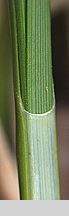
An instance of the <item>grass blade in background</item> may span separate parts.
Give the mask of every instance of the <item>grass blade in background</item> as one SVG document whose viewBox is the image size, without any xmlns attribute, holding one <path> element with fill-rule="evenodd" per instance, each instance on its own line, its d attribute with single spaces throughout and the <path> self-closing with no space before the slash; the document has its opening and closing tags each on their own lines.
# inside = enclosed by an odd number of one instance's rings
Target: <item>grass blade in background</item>
<svg viewBox="0 0 69 216">
<path fill-rule="evenodd" d="M 12 111 L 10 110 L 9 110 L 11 98 L 11 90 L 9 94 L 9 90 L 11 85 L 11 82 L 9 82 L 10 78 L 10 63 L 9 46 L 9 32 L 8 28 L 9 30 L 8 19 L 7 8 L 6 1 L 4 0 L 2 1 L 0 0 L 0 119 L 3 127 L 9 139 L 10 143 L 12 143 L 13 137 L 12 139 L 11 130 L 12 124 L 13 123 L 9 124 L 9 116 L 11 115 L 8 113 Z"/>
<path fill-rule="evenodd" d="M 51 39 L 50 16 L 50 7 L 49 0 L 28 0 L 25 2 L 24 0 L 18 1 L 20 0 L 8 0 L 9 4 L 11 23 L 12 48 L 13 60 L 14 82 L 15 95 L 16 111 L 16 122 L 17 144 L 17 158 L 19 175 L 20 189 L 21 199 L 39 200 L 44 199 L 59 199 L 59 185 L 58 168 L 57 157 L 56 138 L 54 106 L 53 85 L 52 73 L 51 50 Z M 24 108 L 22 108 L 22 103 L 23 105 Z"/>
</svg>

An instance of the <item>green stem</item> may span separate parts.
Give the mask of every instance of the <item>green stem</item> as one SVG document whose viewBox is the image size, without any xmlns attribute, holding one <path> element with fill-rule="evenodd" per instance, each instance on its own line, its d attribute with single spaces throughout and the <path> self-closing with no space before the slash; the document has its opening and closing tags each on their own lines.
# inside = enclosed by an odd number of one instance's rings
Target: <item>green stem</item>
<svg viewBox="0 0 69 216">
<path fill-rule="evenodd" d="M 33 0 L 28 0 L 27 3 L 27 106 L 27 110 L 32 113 L 44 113 L 48 111 L 52 108 L 53 104 L 53 88 L 52 73 L 51 54 L 51 39 L 50 34 L 51 36 L 50 19 L 50 13 L 49 0 L 38 0 L 31 1 Z"/>
<path fill-rule="evenodd" d="M 12 48 L 14 79 L 15 100 L 16 106 L 16 124 L 17 146 L 17 157 L 19 176 L 20 187 L 20 191 L 21 199 L 59 199 L 59 180 L 58 175 L 57 154 L 56 141 L 55 118 L 54 112 L 53 105 L 54 107 L 53 84 L 52 73 L 51 50 L 51 38 L 50 15 L 50 9 L 49 0 L 27 0 L 25 3 L 25 0 L 8 0 L 10 13 L 11 23 Z M 48 114 L 45 116 L 41 115 L 44 113 Z"/>
</svg>

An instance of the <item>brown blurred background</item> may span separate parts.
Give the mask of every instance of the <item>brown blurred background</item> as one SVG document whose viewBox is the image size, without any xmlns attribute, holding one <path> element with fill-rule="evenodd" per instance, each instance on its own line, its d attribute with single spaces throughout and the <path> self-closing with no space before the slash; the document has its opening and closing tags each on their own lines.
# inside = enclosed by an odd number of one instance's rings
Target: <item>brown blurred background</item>
<svg viewBox="0 0 69 216">
<path fill-rule="evenodd" d="M 57 123 L 57 127 L 58 149 L 59 162 L 60 174 L 61 195 L 61 199 L 69 199 L 69 0 L 51 0 L 51 12 L 52 20 L 51 18 L 52 30 L 52 45 L 53 67 L 53 73 L 55 89 L 56 99 L 56 105 Z M 0 199 L 2 200 L 13 199 L 11 200 L 19 199 L 18 181 L 16 161 L 15 152 L 15 142 L 16 144 L 15 135 L 15 107 L 14 103 L 13 82 L 13 77 L 11 60 L 10 45 L 8 14 L 7 9 L 7 4 L 6 6 L 7 1 L 3 0 L 0 0 L 0 114 L 1 118 L 0 135 Z"/>
</svg>

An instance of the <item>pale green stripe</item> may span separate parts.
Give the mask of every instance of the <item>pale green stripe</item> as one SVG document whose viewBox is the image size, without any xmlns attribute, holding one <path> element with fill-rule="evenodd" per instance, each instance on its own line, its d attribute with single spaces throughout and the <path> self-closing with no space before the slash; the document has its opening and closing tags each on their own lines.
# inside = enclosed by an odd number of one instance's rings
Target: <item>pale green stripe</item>
<svg viewBox="0 0 69 216">
<path fill-rule="evenodd" d="M 58 164 L 56 154 L 57 156 L 57 147 L 55 137 L 56 139 L 55 133 L 54 135 L 55 121 L 54 106 L 53 108 L 49 113 L 42 115 L 33 115 L 24 111 L 26 124 L 27 134 L 27 140 L 28 164 L 29 174 L 28 172 L 29 178 L 29 190 L 30 188 L 29 197 L 27 197 L 31 200 L 56 200 L 60 199 L 59 187 L 58 172 Z"/>
</svg>

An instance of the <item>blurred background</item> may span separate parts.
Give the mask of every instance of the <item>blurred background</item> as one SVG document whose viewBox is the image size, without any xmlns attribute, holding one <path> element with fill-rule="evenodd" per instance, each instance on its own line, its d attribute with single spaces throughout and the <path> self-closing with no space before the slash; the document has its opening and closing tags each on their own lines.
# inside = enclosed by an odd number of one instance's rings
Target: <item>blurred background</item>
<svg viewBox="0 0 69 216">
<path fill-rule="evenodd" d="M 57 133 L 58 145 L 58 151 L 59 163 L 60 177 L 61 199 L 64 200 L 69 200 L 69 0 L 51 0 L 51 15 L 52 37 L 52 45 L 53 67 L 53 73 L 55 89 L 56 99 Z M 18 177 L 17 173 L 16 156 L 16 138 L 15 123 L 15 105 L 14 101 L 13 80 L 13 76 L 11 56 L 10 45 L 10 39 L 9 24 L 7 6 L 7 1 L 3 0 L 0 0 L 0 200 L 18 200 L 19 198 Z"/>
</svg>

